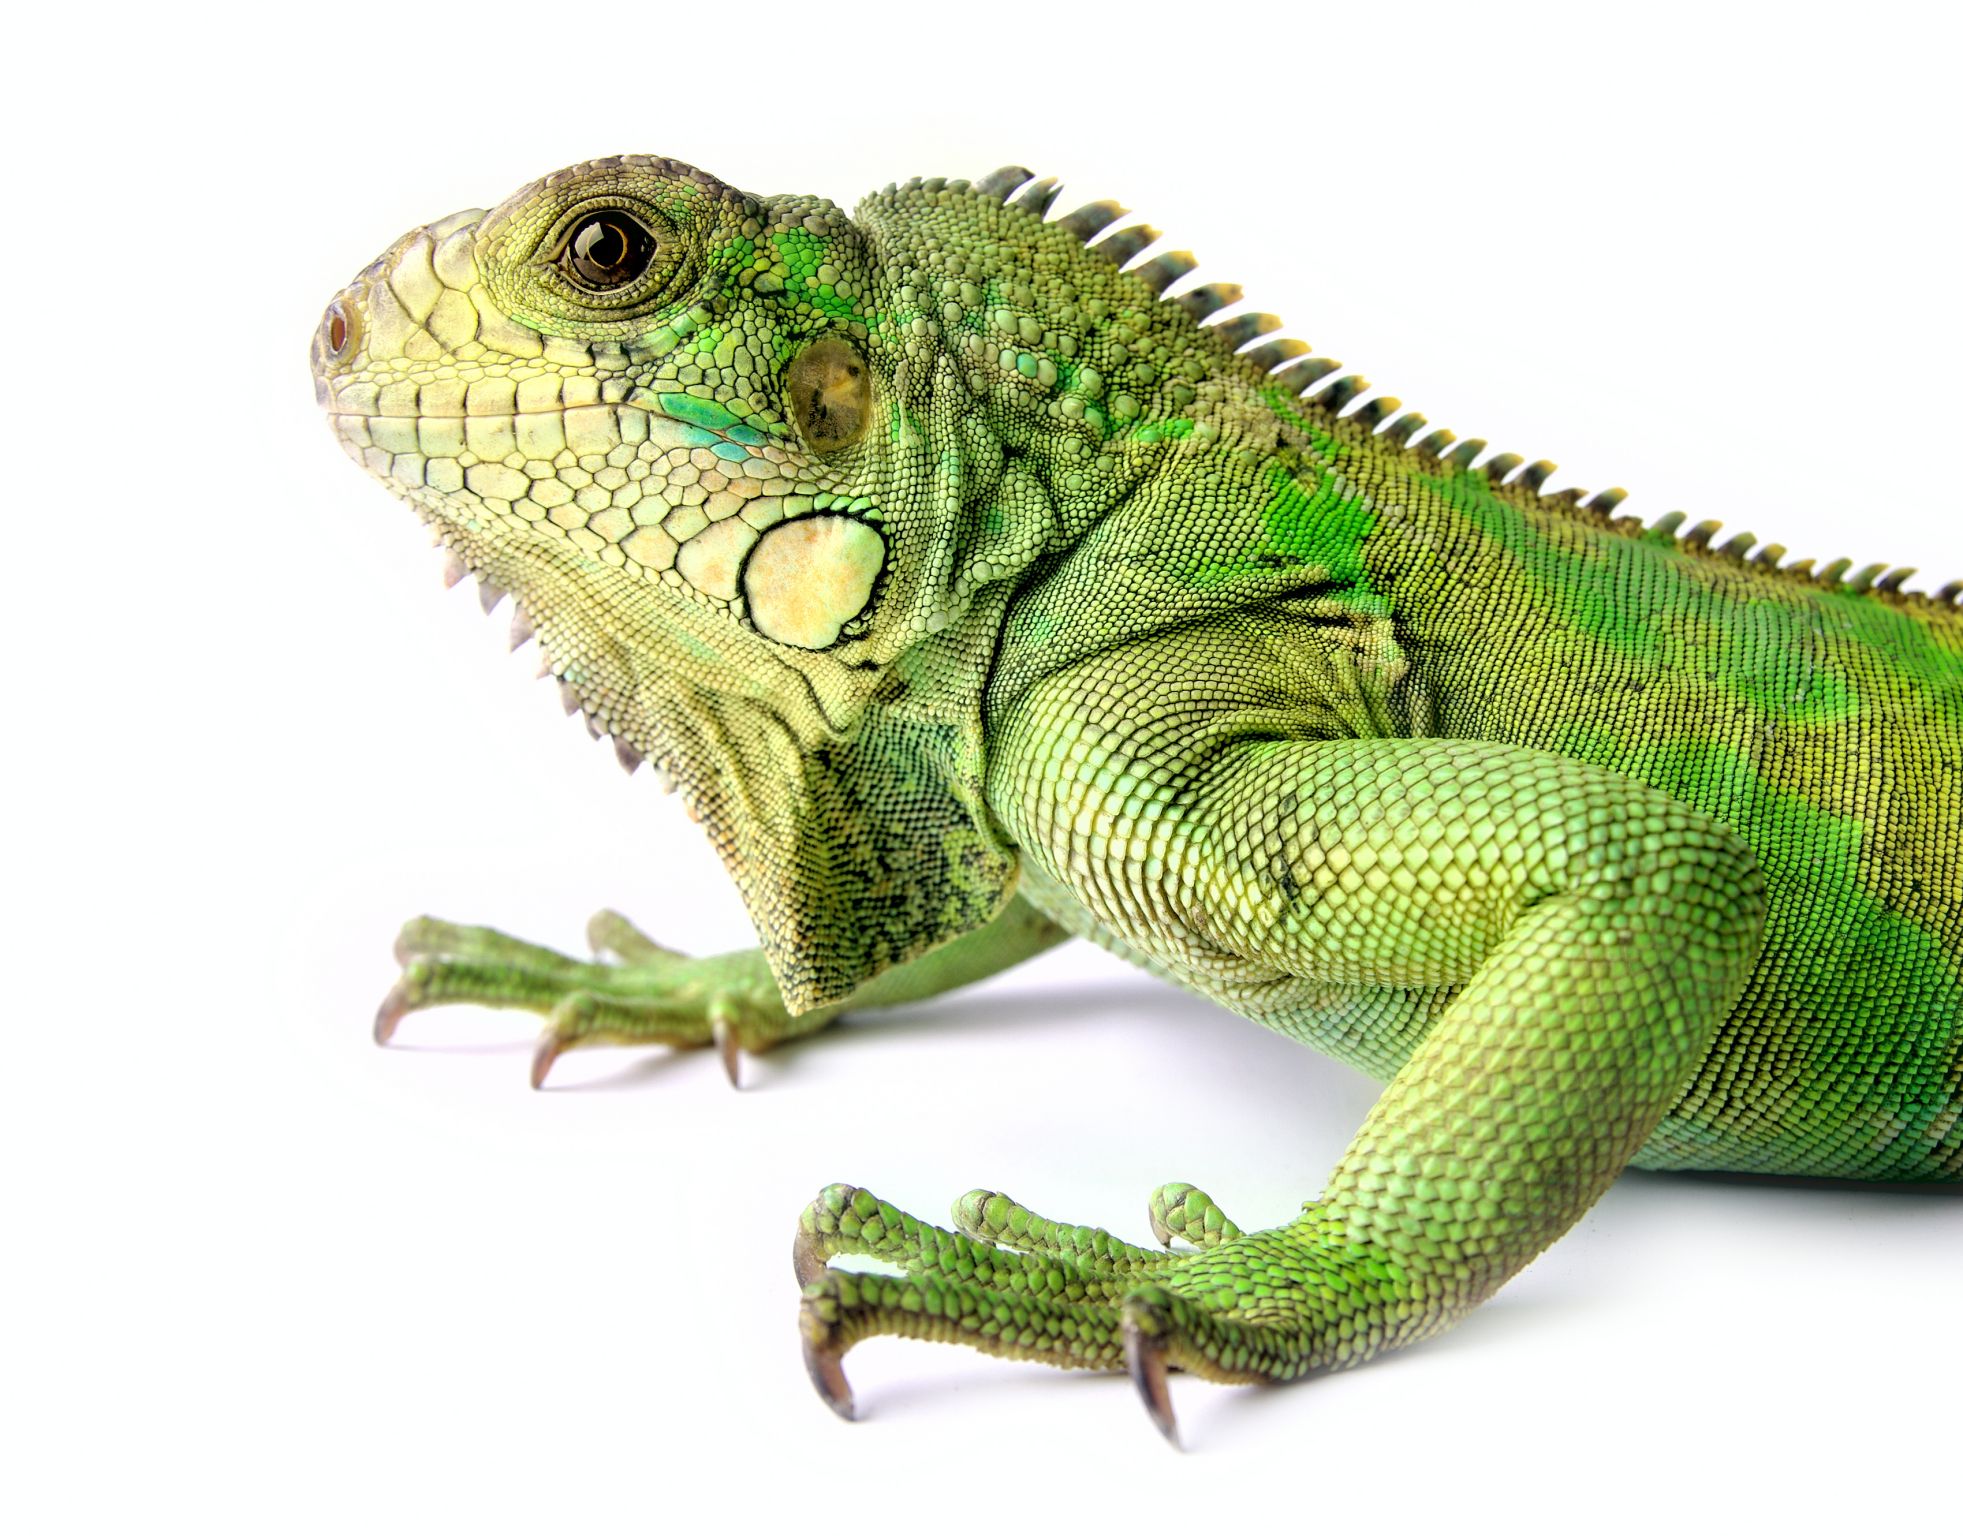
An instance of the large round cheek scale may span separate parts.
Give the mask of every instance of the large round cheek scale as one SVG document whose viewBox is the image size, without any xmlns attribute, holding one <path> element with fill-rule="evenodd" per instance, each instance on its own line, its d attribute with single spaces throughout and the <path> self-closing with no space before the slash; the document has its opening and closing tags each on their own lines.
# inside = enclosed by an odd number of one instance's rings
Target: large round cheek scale
<svg viewBox="0 0 1963 1536">
<path fill-rule="evenodd" d="M 743 569 L 742 584 L 749 618 L 758 630 L 773 641 L 806 649 L 824 649 L 836 641 L 841 630 L 865 608 L 885 560 L 885 540 L 872 526 L 849 517 L 817 515 L 782 523 L 762 534 Z"/>
</svg>

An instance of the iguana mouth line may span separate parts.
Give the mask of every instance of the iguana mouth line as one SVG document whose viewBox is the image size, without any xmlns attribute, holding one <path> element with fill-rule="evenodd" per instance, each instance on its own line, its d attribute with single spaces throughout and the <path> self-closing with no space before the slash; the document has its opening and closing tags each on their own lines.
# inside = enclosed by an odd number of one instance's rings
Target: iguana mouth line
<svg viewBox="0 0 1963 1536">
<path fill-rule="evenodd" d="M 501 420 L 561 416 L 577 410 L 620 409 L 634 409 L 653 414 L 650 408 L 629 402 L 596 402 L 589 405 L 565 407 L 543 410 L 475 413 L 414 413 L 395 415 L 384 413 L 369 413 L 329 409 L 329 414 L 340 418 L 367 421 L 442 421 Z"/>
<path fill-rule="evenodd" d="M 367 421 L 456 421 L 559 417 L 578 411 L 637 411 L 660 420 L 673 421 L 673 414 L 662 407 L 660 396 L 637 388 L 633 396 L 620 400 L 595 400 L 578 403 L 521 409 L 447 412 L 419 410 L 394 413 L 382 410 L 353 409 L 331 396 L 321 409 L 330 416 Z M 768 443 L 784 443 L 783 429 L 748 421 L 743 425 L 763 436 Z M 725 432 L 698 422 L 686 422 L 696 430 L 709 432 L 725 441 L 736 442 Z M 363 390 L 385 387 L 369 384 Z"/>
</svg>

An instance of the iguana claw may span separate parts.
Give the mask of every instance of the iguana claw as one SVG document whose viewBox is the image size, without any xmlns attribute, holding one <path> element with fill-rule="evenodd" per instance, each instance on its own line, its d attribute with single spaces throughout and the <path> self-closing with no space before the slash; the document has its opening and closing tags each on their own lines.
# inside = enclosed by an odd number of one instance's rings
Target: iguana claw
<svg viewBox="0 0 1963 1536">
<path fill-rule="evenodd" d="M 835 1413 L 848 1422 L 856 1420 L 856 1412 L 852 1392 L 841 1363 L 842 1352 L 830 1344 L 816 1342 L 807 1333 L 803 1341 L 803 1357 L 809 1376 L 819 1396 Z"/>
<path fill-rule="evenodd" d="M 1124 1309 L 1122 1328 L 1127 1369 L 1152 1422 L 1175 1448 L 1180 1448 L 1175 1415 L 1169 1388 L 1169 1374 L 1159 1313 L 1136 1303 L 1127 1303 Z"/>
<path fill-rule="evenodd" d="M 554 1063 L 565 1047 L 564 1043 L 553 1030 L 548 1028 L 540 1037 L 534 1049 L 530 1070 L 530 1086 L 535 1090 L 541 1089 Z"/>
<path fill-rule="evenodd" d="M 730 1087 L 741 1090 L 741 1069 L 742 1049 L 727 1014 L 719 1011 L 711 1015 L 712 1041 L 717 1050 Z"/>
<path fill-rule="evenodd" d="M 399 982 L 391 987 L 376 1011 L 373 1024 L 373 1039 L 378 1046 L 387 1046 L 391 1041 L 401 1020 L 410 1009 L 410 1002 L 404 986 Z"/>
<path fill-rule="evenodd" d="M 800 1286 L 808 1286 L 817 1280 L 827 1267 L 827 1262 L 814 1234 L 801 1227 L 794 1239 L 792 1256 L 795 1275 Z"/>
</svg>

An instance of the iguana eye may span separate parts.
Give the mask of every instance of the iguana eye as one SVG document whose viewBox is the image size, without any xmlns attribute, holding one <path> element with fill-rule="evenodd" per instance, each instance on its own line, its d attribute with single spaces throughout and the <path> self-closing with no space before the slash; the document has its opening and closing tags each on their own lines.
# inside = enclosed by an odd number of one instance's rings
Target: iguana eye
<svg viewBox="0 0 1963 1536">
<path fill-rule="evenodd" d="M 582 218 L 569 232 L 559 258 L 561 268 L 576 286 L 601 293 L 626 286 L 646 271 L 656 251 L 657 241 L 640 223 L 619 210 L 605 210 Z"/>
</svg>

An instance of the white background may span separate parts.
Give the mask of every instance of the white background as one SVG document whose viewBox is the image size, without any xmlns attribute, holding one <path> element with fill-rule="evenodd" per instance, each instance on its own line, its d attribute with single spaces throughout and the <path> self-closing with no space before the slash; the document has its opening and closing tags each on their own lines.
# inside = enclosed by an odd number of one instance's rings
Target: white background
<svg viewBox="0 0 1963 1536">
<path fill-rule="evenodd" d="M 1130 203 L 1308 338 L 1451 428 L 1635 491 L 1628 510 L 1714 516 L 1823 558 L 1844 554 L 1959 576 L 1955 25 L 1930 7 L 1372 6 L 1101 8 L 465 4 L 107 11 L 10 23 L 6 398 L 6 988 L 4 1474 L 0 1512 L 11 1529 L 397 1532 L 1124 1522 L 1205 1515 L 1316 1528 L 1945 1527 L 1955 1513 L 1963 1205 L 1944 1198 L 1628 1177 L 1554 1250 L 1456 1334 L 1356 1373 L 1275 1392 L 1174 1381 L 1188 1457 L 1162 1445 L 1121 1379 L 1072 1377 L 950 1349 L 878 1340 L 848 1359 L 866 1422 L 840 1424 L 809 1393 L 798 1358 L 788 1247 L 798 1209 L 827 1180 L 854 1179 L 931 1218 L 974 1184 L 1143 1239 L 1146 1191 L 1171 1177 L 1200 1182 L 1245 1225 L 1281 1220 L 1314 1191 L 1373 1097 L 1364 1079 L 1075 945 L 971 995 L 859 1023 L 757 1064 L 735 1095 L 708 1054 L 589 1053 L 527 1092 L 528 1017 L 463 1011 L 412 1018 L 389 1053 L 366 1038 L 398 921 L 425 910 L 572 947 L 602 902 L 693 951 L 748 942 L 740 905 L 681 809 L 588 740 L 463 589 L 446 593 L 416 521 L 345 461 L 312 407 L 305 348 L 324 301 L 397 233 L 588 155 L 641 149 L 686 158 L 745 188 L 857 195 L 908 173 L 977 175 L 1012 160 Z"/>
</svg>

